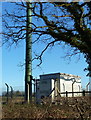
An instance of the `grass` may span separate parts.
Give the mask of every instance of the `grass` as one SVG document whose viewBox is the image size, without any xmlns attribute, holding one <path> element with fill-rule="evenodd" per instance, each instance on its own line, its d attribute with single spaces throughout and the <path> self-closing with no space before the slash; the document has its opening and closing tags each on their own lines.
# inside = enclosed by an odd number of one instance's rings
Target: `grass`
<svg viewBox="0 0 91 120">
<path fill-rule="evenodd" d="M 7 104 L 3 104 L 2 107 L 2 114 L 3 118 L 23 118 L 28 119 L 26 118 L 35 119 L 41 119 L 39 120 L 43 119 L 43 120 L 47 118 L 53 119 L 70 118 L 68 119 L 73 118 L 91 118 L 91 106 L 90 102 L 91 98 L 89 97 L 78 97 L 80 98 L 76 97 L 78 98 L 67 98 L 69 99 L 64 98 L 60 98 L 60 104 L 56 105 L 49 103 L 48 102 L 44 105 L 36 105 L 32 103 L 33 104 L 22 104 L 19 100 L 19 98 L 17 98 L 17 101 L 19 102 L 14 103 L 14 101 L 9 101 L 9 103 Z"/>
</svg>

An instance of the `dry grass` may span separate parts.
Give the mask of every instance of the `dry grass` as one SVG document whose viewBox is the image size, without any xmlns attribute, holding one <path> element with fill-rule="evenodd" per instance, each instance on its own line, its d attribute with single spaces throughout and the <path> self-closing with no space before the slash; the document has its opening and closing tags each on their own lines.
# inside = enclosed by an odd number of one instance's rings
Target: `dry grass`
<svg viewBox="0 0 91 120">
<path fill-rule="evenodd" d="M 21 104 L 19 101 L 18 104 L 16 104 L 12 101 L 8 101 L 10 102 L 8 104 L 4 104 L 2 107 L 2 114 L 3 118 L 27 118 L 25 119 L 29 118 L 39 120 L 43 119 L 44 120 L 46 118 L 54 119 L 69 118 L 69 119 L 74 118 L 79 118 L 84 119 L 82 118 L 88 119 L 86 118 L 90 119 L 91 117 L 91 105 L 90 103 L 91 97 L 81 97 L 77 98 L 62 98 L 59 100 L 58 101 L 58 105 L 51 104 L 48 100 L 43 100 L 48 102 L 44 102 L 46 103 L 45 105 L 41 105 L 27 104 Z"/>
</svg>

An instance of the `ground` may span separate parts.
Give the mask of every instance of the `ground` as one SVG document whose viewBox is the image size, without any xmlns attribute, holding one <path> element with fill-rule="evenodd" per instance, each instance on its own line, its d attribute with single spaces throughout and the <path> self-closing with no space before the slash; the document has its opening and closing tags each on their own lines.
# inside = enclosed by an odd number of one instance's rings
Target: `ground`
<svg viewBox="0 0 91 120">
<path fill-rule="evenodd" d="M 14 119 L 13 118 L 23 119 L 22 120 L 28 119 L 41 120 L 50 119 L 54 120 L 63 118 L 70 119 L 74 118 L 77 119 L 91 119 L 91 105 L 90 103 L 91 97 L 87 97 L 88 96 L 84 97 L 80 97 L 68 98 L 64 97 L 66 98 L 60 98 L 60 100 L 57 100 L 57 104 L 55 105 L 56 104 L 51 104 L 50 100 L 48 99 L 44 99 L 44 106 L 43 104 L 41 105 L 37 105 L 33 103 L 32 104 L 28 104 L 21 102 L 17 99 L 16 98 L 17 102 L 16 102 L 13 100 L 9 100 L 8 104 L 6 104 L 6 103 L 2 105 L 2 116 L 3 120 L 4 120 L 4 118 L 10 119 L 10 118 Z"/>
</svg>

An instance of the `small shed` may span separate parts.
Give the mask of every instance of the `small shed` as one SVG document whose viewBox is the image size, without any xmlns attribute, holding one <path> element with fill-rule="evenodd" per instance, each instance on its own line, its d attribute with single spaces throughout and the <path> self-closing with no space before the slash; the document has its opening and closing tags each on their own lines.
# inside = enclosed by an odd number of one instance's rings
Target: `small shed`
<svg viewBox="0 0 91 120">
<path fill-rule="evenodd" d="M 68 92 L 80 92 L 81 90 L 81 77 L 70 74 L 60 73 L 51 73 L 53 74 L 48 74 L 40 75 L 39 83 L 37 88 L 35 89 L 37 90 L 36 95 L 37 102 L 40 102 L 42 98 L 47 97 L 49 97 L 50 96 L 52 101 L 55 101 L 55 97 L 59 96 L 58 95 L 59 93 L 61 97 L 65 97 L 67 95 L 63 94 L 60 94 L 67 91 Z M 82 94 L 80 93 L 75 93 L 74 96 L 79 96 Z M 72 94 L 69 94 L 68 97 L 72 97 Z"/>
</svg>

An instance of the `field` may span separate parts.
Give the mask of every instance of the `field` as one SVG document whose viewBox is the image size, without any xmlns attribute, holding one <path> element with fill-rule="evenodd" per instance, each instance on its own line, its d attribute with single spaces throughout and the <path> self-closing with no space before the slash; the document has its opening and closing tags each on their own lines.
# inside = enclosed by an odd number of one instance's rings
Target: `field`
<svg viewBox="0 0 91 120">
<path fill-rule="evenodd" d="M 54 120 L 66 118 L 64 119 L 86 119 L 84 120 L 89 119 L 87 120 L 91 119 L 91 102 L 90 104 L 91 97 L 75 97 L 73 98 L 60 98 L 60 100 L 58 100 L 56 106 L 55 104 L 51 104 L 50 102 L 51 101 L 47 99 L 45 100 L 44 101 L 45 104 L 43 105 L 35 105 L 34 103 L 30 104 L 27 104 L 20 101 L 23 101 L 23 98 L 18 98 L 13 100 L 9 100 L 8 104 L 3 104 L 2 107 L 2 116 L 3 120 L 6 118 L 9 119 L 11 118 L 14 119 L 16 118 L 22 120 L 24 119 L 28 120 L 26 119 L 41 120 L 50 119 Z"/>
</svg>

